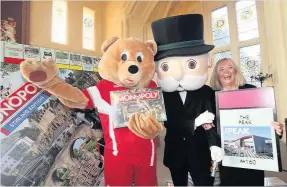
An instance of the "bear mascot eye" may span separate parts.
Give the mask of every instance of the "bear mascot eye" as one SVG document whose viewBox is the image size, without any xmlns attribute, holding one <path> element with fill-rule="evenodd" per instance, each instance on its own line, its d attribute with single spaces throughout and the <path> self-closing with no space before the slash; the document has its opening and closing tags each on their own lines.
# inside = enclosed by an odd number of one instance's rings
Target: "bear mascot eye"
<svg viewBox="0 0 287 187">
<path fill-rule="evenodd" d="M 137 62 L 141 63 L 143 60 L 143 54 L 140 52 L 139 52 L 136 57 L 137 61 Z"/>
<path fill-rule="evenodd" d="M 121 55 L 121 59 L 122 61 L 126 61 L 128 58 L 128 56 L 126 52 L 123 52 Z"/>
</svg>

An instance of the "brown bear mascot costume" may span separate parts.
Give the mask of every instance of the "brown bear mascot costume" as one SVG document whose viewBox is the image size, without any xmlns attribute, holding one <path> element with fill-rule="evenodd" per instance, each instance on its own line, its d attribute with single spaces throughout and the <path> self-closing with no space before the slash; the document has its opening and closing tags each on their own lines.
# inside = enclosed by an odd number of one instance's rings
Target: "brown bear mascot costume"
<svg viewBox="0 0 287 187">
<path fill-rule="evenodd" d="M 208 52 L 212 50 L 215 46 L 204 44 L 203 35 L 203 15 L 195 14 L 170 17 L 158 20 L 152 23 L 152 29 L 155 40 L 158 46 L 158 52 L 155 57 L 157 78 L 158 85 L 163 91 L 167 119 L 164 123 L 166 130 L 164 160 L 164 165 L 168 167 L 171 173 L 172 179 L 175 186 L 187 186 L 188 182 L 188 174 L 189 172 L 195 185 L 213 186 L 213 181 L 210 170 L 211 166 L 211 161 L 220 162 L 223 156 L 223 153 L 220 147 L 220 140 L 218 135 L 213 127 L 215 110 L 215 95 L 213 90 L 205 84 L 208 78 L 208 67 L 211 67 Z"/>
<path fill-rule="evenodd" d="M 137 88 L 153 88 L 157 86 L 152 80 L 154 76 L 155 70 L 154 56 L 157 51 L 157 44 L 153 41 L 148 41 L 144 42 L 134 38 L 121 39 L 114 37 L 103 43 L 101 48 L 103 53 L 102 59 L 99 64 L 99 74 L 103 79 L 96 85 L 85 90 L 80 90 L 66 83 L 58 77 L 58 69 L 55 63 L 52 59 L 39 63 L 33 59 L 29 59 L 21 63 L 20 67 L 23 77 L 28 81 L 56 96 L 63 104 L 71 108 L 77 108 L 84 109 L 97 108 L 102 125 L 105 143 L 104 160 L 105 186 L 131 186 L 133 182 L 135 186 L 157 186 L 156 167 L 156 145 L 154 137 L 159 134 L 163 127 L 152 115 L 146 116 L 136 114 L 132 116 L 127 124 L 128 128 L 120 128 L 114 129 L 113 122 L 110 118 L 111 114 L 111 106 L 110 91 L 116 91 Z"/>
</svg>

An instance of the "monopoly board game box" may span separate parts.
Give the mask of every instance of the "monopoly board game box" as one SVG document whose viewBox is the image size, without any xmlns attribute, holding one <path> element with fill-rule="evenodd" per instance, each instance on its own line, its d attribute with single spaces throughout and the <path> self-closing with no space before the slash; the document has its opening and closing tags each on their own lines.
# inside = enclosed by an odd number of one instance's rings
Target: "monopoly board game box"
<svg viewBox="0 0 287 187">
<path fill-rule="evenodd" d="M 162 91 L 158 88 L 150 88 L 148 89 L 134 89 L 130 90 L 118 91 L 111 92 L 112 119 L 113 119 L 114 128 L 119 128 L 126 127 L 128 121 L 133 114 L 138 113 L 146 115 L 150 112 L 153 114 L 158 121 L 162 122 L 167 120 Z"/>
</svg>

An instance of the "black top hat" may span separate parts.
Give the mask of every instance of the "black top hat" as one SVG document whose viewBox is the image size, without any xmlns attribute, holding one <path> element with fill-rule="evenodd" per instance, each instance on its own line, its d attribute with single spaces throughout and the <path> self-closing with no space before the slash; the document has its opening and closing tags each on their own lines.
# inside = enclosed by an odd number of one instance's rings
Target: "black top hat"
<svg viewBox="0 0 287 187">
<path fill-rule="evenodd" d="M 158 46 L 158 51 L 155 57 L 155 62 L 163 58 L 174 56 L 192 56 L 206 53 L 210 51 L 214 48 L 214 45 L 205 45 L 203 38 L 203 31 L 204 33 L 203 27 L 204 27 L 203 23 L 203 19 L 202 15 L 198 14 L 189 14 L 185 15 L 182 15 L 165 18 L 152 22 L 152 30 L 154 39 Z"/>
</svg>

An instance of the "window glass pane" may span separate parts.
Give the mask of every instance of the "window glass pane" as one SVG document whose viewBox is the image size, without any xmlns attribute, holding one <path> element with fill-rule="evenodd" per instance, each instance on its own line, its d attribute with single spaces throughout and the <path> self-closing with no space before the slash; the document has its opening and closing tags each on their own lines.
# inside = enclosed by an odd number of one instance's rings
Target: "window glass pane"
<svg viewBox="0 0 287 187">
<path fill-rule="evenodd" d="M 251 79 L 251 76 L 255 76 L 259 74 L 261 71 L 261 63 L 260 44 L 256 45 L 240 48 L 240 62 L 241 70 L 243 74 L 247 81 L 247 83 L 252 84 L 258 87 L 260 87 L 260 82 L 257 81 L 253 79 Z"/>
<path fill-rule="evenodd" d="M 230 39 L 229 28 L 228 17 L 227 8 L 226 6 L 212 11 L 212 24 L 213 38 L 213 42 L 215 46 L 224 46 L 230 44 Z"/>
<path fill-rule="evenodd" d="M 67 8 L 67 4 L 66 0 L 53 0 L 52 15 L 52 42 L 63 44 L 66 44 L 66 24 Z"/>
<path fill-rule="evenodd" d="M 95 49 L 94 44 L 95 46 L 94 35 L 95 35 L 94 28 L 94 17 L 95 11 L 92 10 L 88 8 L 84 7 L 83 10 L 83 48 L 91 50 L 93 50 Z"/>
<path fill-rule="evenodd" d="M 232 57 L 231 52 L 232 51 L 225 51 L 223 52 L 219 52 L 214 54 L 214 63 L 217 63 L 220 59 L 227 58 L 231 58 Z"/>
<path fill-rule="evenodd" d="M 237 21 L 238 37 L 239 41 L 243 41 L 259 37 L 258 24 L 257 17 L 256 2 L 254 1 L 240 1 L 236 3 L 236 11 Z"/>
</svg>

